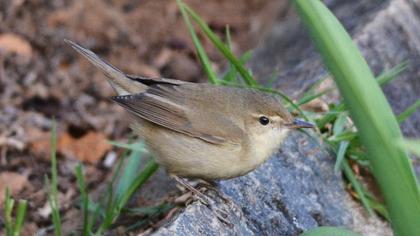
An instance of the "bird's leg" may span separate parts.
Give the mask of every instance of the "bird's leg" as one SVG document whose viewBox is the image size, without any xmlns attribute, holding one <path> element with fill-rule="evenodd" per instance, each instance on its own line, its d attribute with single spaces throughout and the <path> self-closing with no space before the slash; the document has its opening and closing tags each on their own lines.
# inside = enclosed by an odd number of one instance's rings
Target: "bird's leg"
<svg viewBox="0 0 420 236">
<path fill-rule="evenodd" d="M 212 210 L 218 219 L 224 223 L 232 227 L 232 223 L 227 220 L 228 213 L 224 210 L 219 208 L 220 207 L 215 206 L 215 202 L 208 196 L 204 194 L 191 185 L 185 180 L 175 175 L 171 175 L 178 183 L 185 187 L 192 192 L 196 194 L 196 196 L 199 200 L 201 202 L 205 205 L 211 210 Z M 214 190 L 217 191 L 217 189 Z"/>
<path fill-rule="evenodd" d="M 185 180 L 184 179 L 179 177 L 175 175 L 171 175 L 178 183 L 185 187 L 193 193 L 197 194 L 196 195 L 203 204 L 208 206 L 210 205 L 210 201 L 208 200 L 208 196 L 202 193 L 191 185 Z"/>
<path fill-rule="evenodd" d="M 232 205 L 234 205 L 234 203 L 228 198 L 223 195 L 217 187 L 217 182 L 212 180 L 200 180 L 202 181 L 197 184 L 197 188 L 200 189 L 200 187 L 206 188 L 206 189 L 214 191 L 218 196 L 221 199 L 226 203 Z"/>
</svg>

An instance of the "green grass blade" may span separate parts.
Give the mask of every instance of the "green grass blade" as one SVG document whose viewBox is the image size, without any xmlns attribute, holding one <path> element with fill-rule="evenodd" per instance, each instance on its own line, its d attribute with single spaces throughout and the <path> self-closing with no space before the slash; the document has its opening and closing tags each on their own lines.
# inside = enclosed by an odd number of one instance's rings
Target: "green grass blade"
<svg viewBox="0 0 420 236">
<path fill-rule="evenodd" d="M 121 148 L 122 148 L 134 151 L 142 152 L 146 152 L 148 151 L 144 143 L 141 145 L 138 144 L 140 143 L 125 143 L 109 140 L 107 141 L 114 146 Z"/>
<path fill-rule="evenodd" d="M 369 205 L 380 215 L 386 219 L 386 220 L 390 221 L 389 216 L 389 215 L 385 206 L 374 199 L 372 199 L 368 196 Z"/>
<path fill-rule="evenodd" d="M 338 149 L 336 162 L 334 167 L 334 171 L 337 173 L 338 173 L 342 164 L 342 162 L 344 159 L 346 151 L 349 145 L 349 142 L 347 141 L 341 141 Z"/>
<path fill-rule="evenodd" d="M 199 56 L 200 61 L 203 66 L 206 73 L 210 82 L 213 84 L 218 84 L 218 78 L 216 74 L 212 68 L 211 65 L 210 61 L 199 39 L 198 38 L 196 33 L 193 27 L 181 0 L 177 0 L 177 3 L 179 7 L 182 14 L 184 20 L 190 33 L 191 37 L 197 52 L 198 58 Z"/>
<path fill-rule="evenodd" d="M 415 103 L 411 105 L 404 111 L 400 114 L 397 117 L 397 121 L 400 123 L 404 122 L 407 118 L 411 116 L 413 113 L 417 111 L 417 110 L 420 106 L 420 99 L 415 102 Z"/>
<path fill-rule="evenodd" d="M 316 123 L 319 128 L 321 128 L 325 126 L 327 124 L 331 122 L 336 119 L 339 114 L 346 110 L 344 103 L 340 102 L 337 106 L 333 107 L 329 113 L 321 118 L 316 120 Z"/>
<path fill-rule="evenodd" d="M 13 236 L 13 227 L 12 212 L 14 204 L 14 199 L 11 198 L 9 188 L 6 188 L 4 202 L 4 207 L 3 211 L 4 217 L 4 221 L 5 231 L 7 236 Z"/>
<path fill-rule="evenodd" d="M 159 166 L 154 160 L 153 157 L 152 159 L 148 161 L 144 168 L 142 169 L 140 173 L 132 183 L 127 190 L 121 197 L 118 202 L 117 207 L 121 210 L 135 192 L 136 191 L 155 173 Z"/>
<path fill-rule="evenodd" d="M 309 94 L 305 96 L 300 99 L 299 100 L 297 103 L 298 106 L 300 106 L 310 102 L 317 98 L 318 98 L 334 90 L 332 89 L 327 89 L 325 90 L 320 92 L 316 94 L 310 95 Z"/>
<path fill-rule="evenodd" d="M 229 49 L 232 50 L 232 42 L 231 38 L 230 29 L 229 25 L 226 25 L 225 31 L 226 39 L 227 42 L 226 43 Z"/>
<path fill-rule="evenodd" d="M 347 119 L 347 115 L 348 116 L 346 112 L 343 112 L 339 114 L 335 122 L 334 121 L 333 130 L 333 135 L 338 135 L 342 133 L 345 128 L 346 123 Z"/>
<path fill-rule="evenodd" d="M 190 8 L 187 5 L 183 4 L 181 0 L 177 0 L 178 5 L 181 9 L 181 11 L 185 10 L 192 18 L 197 24 L 200 28 L 216 47 L 229 61 L 229 62 L 233 64 L 238 72 L 245 81 L 247 85 L 252 86 L 258 85 L 255 81 L 252 76 L 249 72 L 240 62 L 234 55 L 230 49 L 226 46 L 218 36 L 214 33 L 212 31 L 204 21 Z"/>
<path fill-rule="evenodd" d="M 125 144 L 117 143 L 119 147 L 127 148 L 130 152 L 124 154 L 124 158 L 127 154 L 128 158 L 124 164 L 122 160 L 126 158 L 120 159 L 117 170 L 114 175 L 110 184 L 108 184 L 108 193 L 106 196 L 106 202 L 96 209 L 105 208 L 103 215 L 103 220 L 94 235 L 102 235 L 107 230 L 108 230 L 121 214 L 121 211 L 130 198 L 157 169 L 158 165 L 153 161 L 153 166 L 148 162 L 138 175 L 139 166 L 143 159 L 142 156 L 147 151 L 143 141 L 130 144 Z M 114 189 L 113 187 L 115 182 L 117 182 Z"/>
<path fill-rule="evenodd" d="M 418 235 L 420 231 L 420 195 L 419 186 L 407 153 L 394 145 L 395 140 L 402 140 L 402 135 L 392 110 L 362 55 L 343 27 L 320 0 L 295 0 L 294 2 L 300 16 L 310 33 L 328 68 L 333 75 L 344 101 L 359 132 L 359 136 L 362 143 L 366 148 L 371 165 L 373 174 L 378 183 L 385 200 L 395 235 L 400 236 Z"/>
<path fill-rule="evenodd" d="M 117 183 L 115 194 L 115 199 L 118 201 L 127 191 L 131 185 L 135 180 L 138 174 L 138 171 L 140 167 L 140 165 L 143 159 L 142 157 L 143 152 L 139 151 L 132 151 L 129 156 L 128 159 L 124 165 L 124 170 Z M 135 150 L 138 150 L 142 148 L 140 147 L 144 147 L 144 142 L 136 142 L 133 146 Z"/>
<path fill-rule="evenodd" d="M 49 203 L 51 207 L 52 211 L 52 219 L 54 226 L 54 231 L 56 236 L 62 236 L 61 223 L 60 215 L 59 211 L 58 194 L 57 188 L 58 184 L 57 162 L 56 151 L 56 145 L 57 137 L 56 124 L 55 119 L 52 124 L 51 139 L 51 148 L 50 152 L 51 158 L 51 183 L 48 185 L 50 188 L 48 195 Z"/>
<path fill-rule="evenodd" d="M 357 132 L 349 131 L 345 131 L 337 135 L 330 136 L 328 139 L 329 141 L 333 142 L 350 141 L 357 137 Z"/>
<path fill-rule="evenodd" d="M 233 83 L 237 80 L 234 79 L 237 79 L 237 71 L 234 66 L 230 63 L 229 64 L 229 69 L 225 74 L 222 79 L 224 81 Z M 243 65 L 245 65 L 252 57 L 252 52 L 250 51 L 246 51 L 239 59 L 240 63 Z M 239 82 L 238 80 L 237 82 Z"/>
<path fill-rule="evenodd" d="M 365 208 L 371 216 L 374 215 L 373 209 L 370 205 L 370 203 L 367 198 L 364 190 L 363 187 L 354 174 L 347 160 L 343 160 L 342 163 L 342 167 L 344 174 L 358 195 L 361 201 Z"/>
<path fill-rule="evenodd" d="M 118 198 L 114 198 L 113 193 L 112 187 L 110 184 L 108 187 L 108 201 L 106 205 L 106 208 L 103 221 L 94 235 L 102 235 L 104 231 L 110 228 L 115 221 L 119 217 L 122 210 L 125 205 L 135 192 L 155 173 L 159 166 L 153 159 L 152 159 L 147 162 L 145 166 L 131 183 L 125 191 L 120 194 L 122 195 Z"/>
<path fill-rule="evenodd" d="M 241 64 L 241 65 L 245 66 L 246 63 L 251 59 L 253 55 L 252 51 L 246 51 L 239 59 L 239 60 Z"/>
<path fill-rule="evenodd" d="M 57 135 L 56 132 L 56 125 L 55 120 L 52 125 L 51 138 L 50 137 L 51 147 L 50 151 L 51 161 L 51 167 L 50 172 L 51 170 L 51 184 L 50 188 L 51 194 L 52 196 L 57 197 L 57 184 L 58 180 L 57 167 L 56 146 Z"/>
<path fill-rule="evenodd" d="M 13 231 L 13 236 L 19 236 L 25 219 L 27 208 L 27 201 L 25 200 L 20 200 L 18 204 L 18 206 L 16 216 L 15 225 Z"/>
<path fill-rule="evenodd" d="M 408 61 L 407 61 L 398 65 L 378 76 L 377 80 L 378 84 L 382 86 L 386 84 L 394 79 L 405 70 L 407 69 L 409 64 Z"/>
<path fill-rule="evenodd" d="M 85 180 L 82 168 L 82 164 L 80 162 L 76 167 L 76 176 L 81 199 L 82 203 L 83 219 L 83 236 L 88 236 L 92 230 L 91 228 L 91 224 L 89 222 L 89 201 L 87 192 L 86 187 Z"/>
<path fill-rule="evenodd" d="M 112 224 L 117 217 L 118 213 L 116 212 L 118 211 L 117 207 L 115 203 L 113 191 L 112 184 L 107 185 L 107 199 L 106 197 L 107 202 L 105 204 L 104 203 L 105 209 L 103 220 L 95 234 L 96 235 L 102 235 L 104 231 L 108 229 Z"/>
<path fill-rule="evenodd" d="M 229 69 L 225 75 L 226 76 L 223 76 L 222 80 L 229 81 L 233 81 L 236 79 L 237 73 L 237 72 L 234 66 L 229 61 Z M 230 30 L 229 26 L 227 24 L 225 33 L 226 37 L 227 45 L 230 50 L 232 50 L 232 44 Z"/>
</svg>

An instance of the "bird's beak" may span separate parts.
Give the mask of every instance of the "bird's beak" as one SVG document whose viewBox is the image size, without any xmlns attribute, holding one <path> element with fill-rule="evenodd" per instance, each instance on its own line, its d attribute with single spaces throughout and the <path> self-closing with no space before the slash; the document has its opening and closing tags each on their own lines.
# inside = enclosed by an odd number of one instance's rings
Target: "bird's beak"
<svg viewBox="0 0 420 236">
<path fill-rule="evenodd" d="M 295 129 L 298 128 L 314 128 L 315 126 L 315 125 L 309 122 L 303 121 L 304 120 L 294 119 L 291 123 L 287 124 L 287 127 Z"/>
</svg>

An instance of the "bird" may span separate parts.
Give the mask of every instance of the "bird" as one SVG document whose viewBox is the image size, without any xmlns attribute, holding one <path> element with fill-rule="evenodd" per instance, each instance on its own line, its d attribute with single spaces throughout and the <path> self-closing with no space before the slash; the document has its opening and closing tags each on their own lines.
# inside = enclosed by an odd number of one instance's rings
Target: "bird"
<svg viewBox="0 0 420 236">
<path fill-rule="evenodd" d="M 209 181 L 235 178 L 246 174 L 260 166 L 276 151 L 292 129 L 303 128 L 313 128 L 314 124 L 294 118 L 283 105 L 280 97 L 254 89 L 224 86 L 218 86 L 206 83 L 195 83 L 172 79 L 160 78 L 151 78 L 127 74 L 102 59 L 93 52 L 69 40 L 65 40 L 70 46 L 87 59 L 104 73 L 108 82 L 118 94 L 111 99 L 127 110 L 132 120 L 131 128 L 144 140 L 157 162 L 165 168 L 167 172 L 183 185 L 195 192 L 194 188 L 183 179 L 200 179 Z"/>
</svg>

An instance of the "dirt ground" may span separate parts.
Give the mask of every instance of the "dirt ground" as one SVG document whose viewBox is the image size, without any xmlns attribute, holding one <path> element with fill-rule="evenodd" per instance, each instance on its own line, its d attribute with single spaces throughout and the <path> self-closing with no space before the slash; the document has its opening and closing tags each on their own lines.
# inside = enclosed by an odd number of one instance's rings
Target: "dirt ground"
<svg viewBox="0 0 420 236">
<path fill-rule="evenodd" d="M 174 0 L 85 0 L 30 0 L 0 0 L 0 207 L 2 204 L 5 190 L 8 186 L 16 199 L 28 199 L 29 207 L 23 235 L 33 235 L 51 226 L 50 213 L 45 195 L 44 176 L 49 173 L 50 131 L 54 117 L 58 126 L 59 182 L 60 199 L 64 221 L 74 217 L 75 203 L 79 196 L 75 183 L 74 168 L 78 160 L 85 162 L 87 180 L 90 192 L 96 190 L 108 179 L 113 165 L 103 163 L 106 158 L 122 152 L 109 144 L 107 140 L 126 141 L 130 134 L 125 114 L 122 108 L 107 99 L 114 94 L 101 73 L 64 43 L 63 39 L 70 39 L 96 52 L 114 65 L 127 73 L 155 77 L 166 77 L 191 81 L 204 81 L 205 77 L 196 57 L 189 34 Z M 226 24 L 230 26 L 233 42 L 233 48 L 237 55 L 253 48 L 274 19 L 278 8 L 277 0 L 185 1 L 202 16 L 216 32 L 223 36 Z M 208 41 L 204 45 L 217 71 L 223 71 L 225 63 Z M 2 216 L 0 216 L 0 229 L 2 226 Z"/>
</svg>

